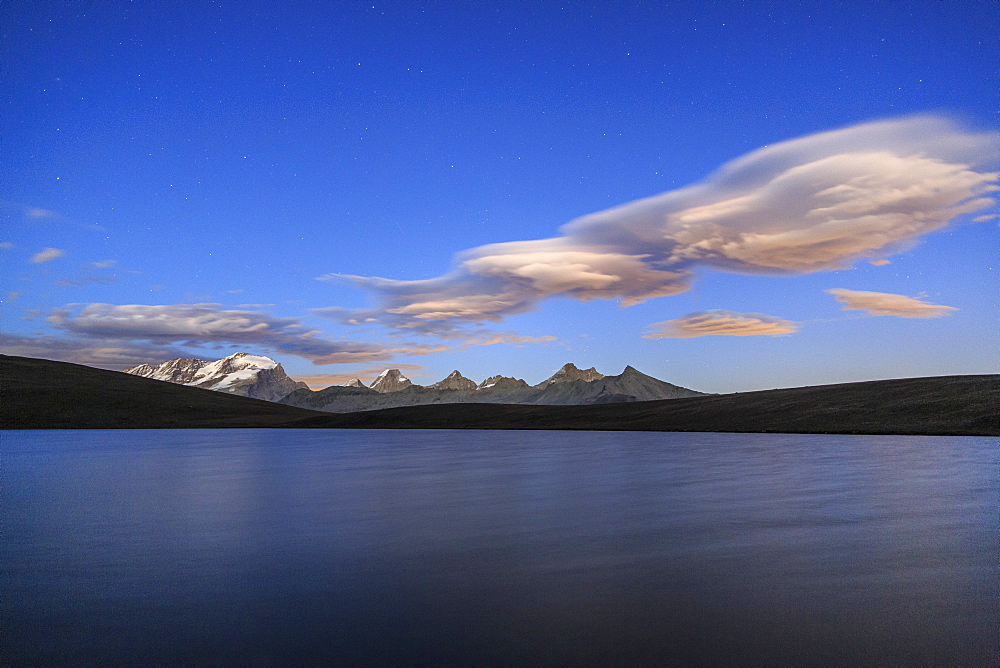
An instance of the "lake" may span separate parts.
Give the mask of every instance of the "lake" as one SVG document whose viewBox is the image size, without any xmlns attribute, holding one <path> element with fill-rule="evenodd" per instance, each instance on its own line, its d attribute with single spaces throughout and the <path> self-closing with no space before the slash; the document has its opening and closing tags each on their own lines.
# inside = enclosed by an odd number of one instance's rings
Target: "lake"
<svg viewBox="0 0 1000 668">
<path fill-rule="evenodd" d="M 1000 443 L 994 438 L 599 432 L 286 430 L 0 431 L 1 663 L 6 664 L 557 664 L 1000 664 Z"/>
</svg>

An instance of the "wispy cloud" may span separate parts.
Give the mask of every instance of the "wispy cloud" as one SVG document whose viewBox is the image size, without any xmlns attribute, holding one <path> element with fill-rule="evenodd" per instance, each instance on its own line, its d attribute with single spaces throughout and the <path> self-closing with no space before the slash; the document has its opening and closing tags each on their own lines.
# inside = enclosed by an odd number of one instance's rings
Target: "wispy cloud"
<svg viewBox="0 0 1000 668">
<path fill-rule="evenodd" d="M 522 335 L 512 331 L 501 331 L 479 326 L 464 326 L 448 320 L 433 322 L 424 320 L 397 323 L 396 328 L 413 334 L 432 335 L 438 339 L 452 342 L 457 348 L 502 344 L 521 346 L 531 344 L 538 344 L 556 341 L 557 337 L 549 335 L 533 336 Z M 340 307 L 310 309 L 313 314 L 344 324 L 357 326 L 382 324 L 382 313 L 377 310 L 347 309 Z"/>
<path fill-rule="evenodd" d="M 25 220 L 34 225 L 50 225 L 63 226 L 95 232 L 108 232 L 107 227 L 97 224 L 79 222 L 59 212 L 37 206 L 27 206 L 14 202 L 0 200 L 0 208 L 7 210 L 13 209 L 21 212 Z"/>
<path fill-rule="evenodd" d="M 340 384 L 358 378 L 368 385 L 375 377 L 387 368 L 386 366 L 371 366 L 352 373 L 335 373 L 299 374 L 292 376 L 294 380 L 305 382 L 312 389 L 322 389 L 333 385 Z M 427 367 L 417 364 L 393 362 L 390 366 L 406 373 L 421 372 Z"/>
<path fill-rule="evenodd" d="M 869 263 L 875 266 L 885 266 L 891 264 L 891 261 L 886 259 L 878 259 L 872 260 Z"/>
<path fill-rule="evenodd" d="M 931 304 L 920 299 L 897 294 L 843 289 L 829 289 L 827 293 L 834 295 L 838 302 L 845 304 L 842 310 L 862 310 L 871 315 L 886 316 L 894 316 L 908 318 L 935 318 L 947 315 L 959 309 L 950 306 Z"/>
<path fill-rule="evenodd" d="M 278 331 L 297 322 L 293 319 L 273 318 L 263 314 L 248 311 L 220 310 L 213 304 L 143 305 L 118 305 L 94 303 L 73 314 L 66 310 L 56 310 L 48 321 L 75 333 L 93 336 L 107 336 L 120 338 L 212 340 L 222 336 L 235 338 L 253 338 L 264 332 Z"/>
<path fill-rule="evenodd" d="M 740 313 L 719 309 L 691 313 L 677 319 L 654 323 L 649 326 L 651 330 L 642 338 L 689 338 L 712 335 L 735 336 L 781 336 L 793 333 L 799 329 L 796 323 L 768 315 L 756 313 Z"/>
<path fill-rule="evenodd" d="M 122 305 L 95 303 L 81 307 L 53 310 L 47 321 L 71 334 L 110 340 L 131 341 L 135 340 L 191 346 L 212 343 L 251 344 L 307 359 L 316 364 L 365 363 L 392 359 L 398 356 L 424 355 L 450 349 L 447 345 L 398 344 L 394 345 L 329 339 L 322 337 L 317 330 L 306 330 L 297 319 L 276 317 L 257 311 L 221 309 L 218 304 Z"/>
<path fill-rule="evenodd" d="M 32 256 L 31 261 L 33 263 L 40 264 L 49 262 L 65 255 L 65 251 L 57 248 L 46 248 Z"/>
<path fill-rule="evenodd" d="M 115 278 L 108 276 L 84 276 L 74 279 L 62 279 L 55 281 L 54 285 L 61 286 L 84 286 L 97 284 L 104 285 L 110 284 L 115 282 Z"/>
<path fill-rule="evenodd" d="M 155 360 L 164 360 L 187 356 L 178 349 L 171 346 L 113 339 L 90 338 L 84 339 L 72 339 L 50 336 L 24 336 L 0 332 L 0 352 L 5 354 L 62 361 L 115 370 L 123 370 L 130 367 Z"/>
<path fill-rule="evenodd" d="M 381 306 L 344 320 L 361 324 L 376 322 L 394 328 L 437 334 L 461 323 L 494 321 L 531 310 L 550 296 L 567 296 L 578 300 L 617 299 L 625 306 L 689 290 L 697 267 L 749 274 L 793 275 L 843 268 L 908 248 L 922 235 L 945 226 L 955 217 L 989 207 L 998 173 L 977 170 L 1000 156 L 1000 133 L 970 133 L 941 118 L 919 117 L 862 124 L 768 146 L 729 163 L 701 183 L 578 218 L 563 227 L 559 237 L 481 246 L 458 254 L 453 271 L 438 278 L 413 281 L 328 274 L 318 280 L 349 281 L 376 294 Z"/>
<path fill-rule="evenodd" d="M 548 343 L 558 340 L 555 336 L 548 335 L 534 336 L 519 334 L 513 331 L 499 331 L 485 327 L 455 327 L 451 328 L 443 328 L 435 334 L 440 339 L 454 343 L 456 347 L 462 349 L 472 346 L 487 346 L 499 344 L 519 346 Z"/>
<path fill-rule="evenodd" d="M 100 269 L 109 268 L 117 264 L 117 261 L 112 259 L 106 259 L 108 260 L 97 261 L 92 263 L 92 267 Z"/>
<path fill-rule="evenodd" d="M 294 380 L 306 383 L 310 389 L 315 390 L 323 389 L 332 385 L 339 385 L 349 381 L 356 377 L 355 375 L 342 373 L 321 373 L 317 374 L 298 374 L 291 376 Z"/>
<path fill-rule="evenodd" d="M 25 216 L 32 219 L 55 219 L 60 218 L 59 214 L 53 211 L 37 207 L 27 207 L 25 210 Z"/>
<path fill-rule="evenodd" d="M 464 345 L 486 346 L 500 344 L 523 346 L 524 345 L 546 343 L 556 341 L 557 337 L 549 335 L 537 336 L 530 336 L 520 335 L 514 332 L 497 332 L 485 331 L 480 333 L 472 335 L 465 339 Z"/>
<path fill-rule="evenodd" d="M 12 242 L 8 242 L 4 241 L 6 242 L 0 242 L 0 249 L 4 250 L 8 250 L 14 248 L 14 244 Z"/>
</svg>

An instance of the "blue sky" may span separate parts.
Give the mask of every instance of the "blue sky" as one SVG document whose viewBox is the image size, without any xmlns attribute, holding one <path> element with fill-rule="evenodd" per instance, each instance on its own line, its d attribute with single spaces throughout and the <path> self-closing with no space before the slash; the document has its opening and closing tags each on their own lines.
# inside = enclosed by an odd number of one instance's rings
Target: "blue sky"
<svg viewBox="0 0 1000 668">
<path fill-rule="evenodd" d="M 477 381 L 499 372 L 537 383 L 568 360 L 612 375 L 628 365 L 682 386 L 718 392 L 909 376 L 1000 372 L 997 175 L 1000 165 L 1000 45 L 994 3 L 676 2 L 338 2 L 14 2 L 0 16 L 4 102 L 0 107 L 0 254 L 3 300 L 0 351 L 117 369 L 179 356 L 215 359 L 239 350 L 269 355 L 315 387 L 397 366 L 417 383 L 435 382 L 456 368 Z"/>
</svg>

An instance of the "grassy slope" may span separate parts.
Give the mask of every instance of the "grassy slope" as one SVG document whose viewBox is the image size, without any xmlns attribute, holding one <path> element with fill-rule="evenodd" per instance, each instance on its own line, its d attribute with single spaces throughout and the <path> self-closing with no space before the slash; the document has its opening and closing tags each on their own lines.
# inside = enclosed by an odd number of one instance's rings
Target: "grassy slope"
<svg viewBox="0 0 1000 668">
<path fill-rule="evenodd" d="M 482 404 L 452 404 L 399 408 L 350 414 L 327 414 L 66 363 L 0 355 L 0 428 L 172 428 L 223 427 L 556 429 L 829 433 L 1000 435 L 1000 375 L 960 376 L 879 381 L 659 401 L 589 406 L 534 406 Z"/>
<path fill-rule="evenodd" d="M 379 411 L 307 418 L 294 425 L 304 427 L 537 429 L 831 433 L 1000 435 L 1000 376 L 986 376 L 959 376 L 866 382 L 659 401 L 591 406 L 529 406 L 464 404 L 401 408 Z"/>
<path fill-rule="evenodd" d="M 300 418 L 318 415 L 313 411 L 242 397 L 63 362 L 0 355 L 0 428 L 56 429 L 61 428 L 193 428 L 216 427 L 272 427 Z"/>
</svg>

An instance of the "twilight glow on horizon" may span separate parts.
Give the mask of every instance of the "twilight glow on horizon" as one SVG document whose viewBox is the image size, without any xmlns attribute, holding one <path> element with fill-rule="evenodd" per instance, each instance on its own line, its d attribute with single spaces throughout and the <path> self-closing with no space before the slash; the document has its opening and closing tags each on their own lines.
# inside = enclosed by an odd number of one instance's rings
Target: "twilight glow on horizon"
<svg viewBox="0 0 1000 668">
<path fill-rule="evenodd" d="M 275 357 L 290 375 L 317 388 L 395 367 L 419 384 L 431 384 L 456 369 L 476 381 L 499 373 L 538 383 L 567 361 L 615 375 L 627 365 L 664 380 L 705 392 L 724 392 L 915 376 L 1000 373 L 1000 116 L 1000 50 L 990 3 L 904 2 L 885 8 L 806 2 L 770 5 L 735 2 L 501 3 L 15 2 L 2 16 L 4 89 L 0 174 L 0 352 L 118 369 L 180 357 L 216 360 L 239 350 Z"/>
</svg>

